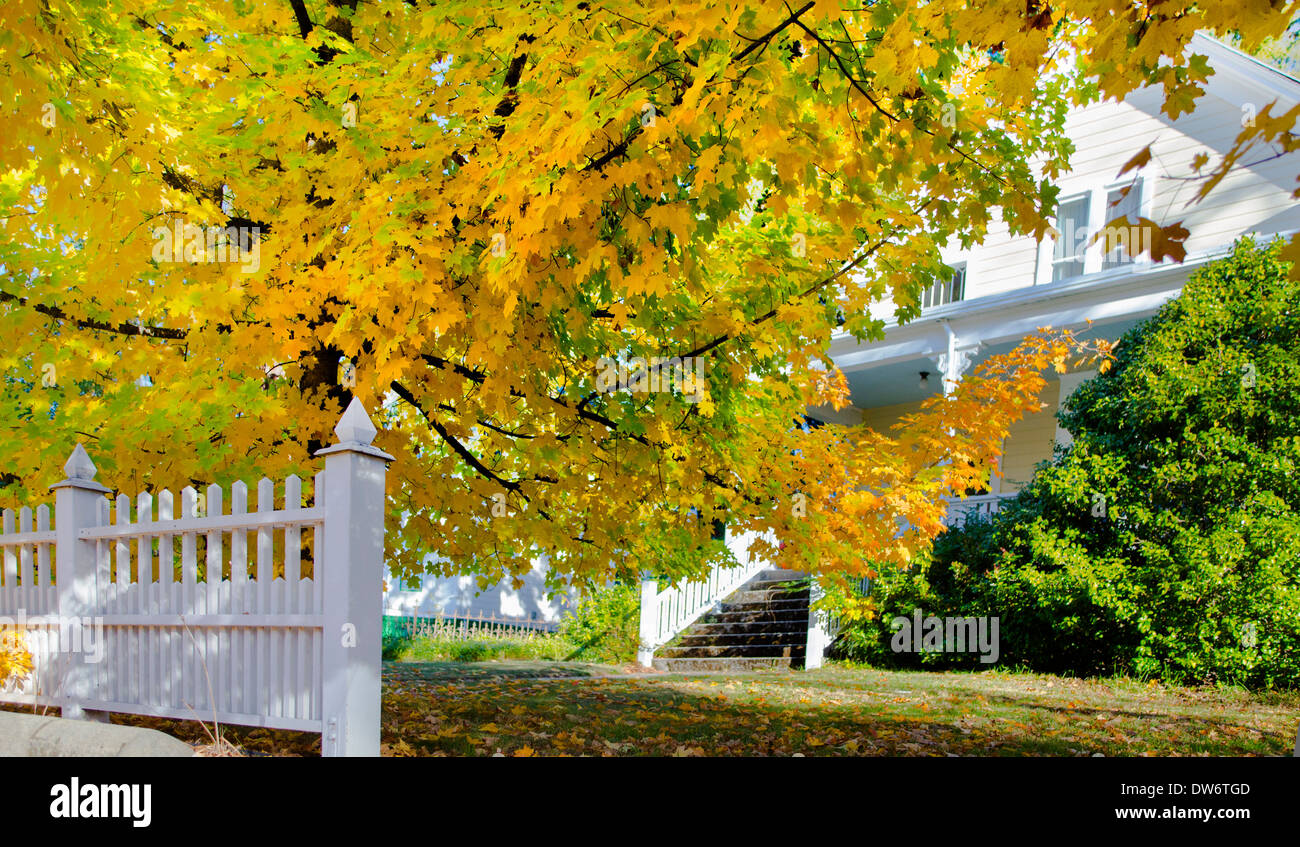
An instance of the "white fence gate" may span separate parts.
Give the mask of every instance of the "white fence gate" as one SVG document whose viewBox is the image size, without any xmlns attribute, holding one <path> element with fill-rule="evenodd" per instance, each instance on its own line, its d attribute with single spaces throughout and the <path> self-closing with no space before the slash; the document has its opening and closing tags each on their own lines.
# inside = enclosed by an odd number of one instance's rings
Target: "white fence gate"
<svg viewBox="0 0 1300 847">
<path fill-rule="evenodd" d="M 35 669 L 23 682 L 0 687 L 0 702 L 59 706 L 64 716 L 104 721 L 110 711 L 322 733 L 322 755 L 379 755 L 382 594 L 386 462 L 393 458 L 371 445 L 377 430 L 355 398 L 334 429 L 340 443 L 318 452 L 325 460 L 304 508 L 301 480 L 290 475 L 279 489 L 265 477 L 257 483 L 255 505 L 243 481 L 230 486 L 228 509 L 222 488 L 212 484 L 204 494 L 183 488 L 178 509 L 170 491 L 119 496 L 112 508 L 87 452 L 78 444 L 64 468 L 67 478 L 55 486 L 54 526 L 48 505 L 18 511 L 4 510 L 0 542 L 0 627 L 23 630 Z"/>
</svg>

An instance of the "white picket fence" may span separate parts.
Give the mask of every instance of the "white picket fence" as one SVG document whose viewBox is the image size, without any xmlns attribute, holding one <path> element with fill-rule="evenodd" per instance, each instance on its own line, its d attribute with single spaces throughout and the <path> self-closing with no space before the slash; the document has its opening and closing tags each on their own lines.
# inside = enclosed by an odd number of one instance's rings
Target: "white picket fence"
<svg viewBox="0 0 1300 847">
<path fill-rule="evenodd" d="M 221 486 L 208 486 L 205 505 L 193 487 L 182 489 L 179 514 L 171 491 L 118 496 L 111 506 L 86 450 L 79 444 L 64 468 L 67 478 L 55 486 L 54 527 L 46 504 L 4 515 L 0 546 L 0 625 L 23 629 L 35 668 L 23 682 L 0 687 L 0 701 L 61 707 L 64 716 L 103 720 L 110 711 L 322 733 L 322 755 L 379 755 L 384 492 L 387 455 L 371 445 L 377 432 L 360 403 L 354 399 L 335 429 L 339 444 L 318 452 L 325 460 L 304 506 L 301 480 L 290 475 L 279 488 L 265 477 L 257 483 L 255 505 L 243 481 L 230 485 L 228 510 Z"/>
</svg>

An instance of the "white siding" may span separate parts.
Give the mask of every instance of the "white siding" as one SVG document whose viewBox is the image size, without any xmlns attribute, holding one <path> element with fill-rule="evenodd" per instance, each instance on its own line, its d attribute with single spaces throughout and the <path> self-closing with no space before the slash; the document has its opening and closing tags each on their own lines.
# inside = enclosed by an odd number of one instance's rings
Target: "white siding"
<svg viewBox="0 0 1300 847">
<path fill-rule="evenodd" d="M 384 599 L 384 614 L 396 616 L 475 616 L 479 615 L 553 623 L 572 607 L 574 598 L 563 592 L 554 592 L 546 586 L 547 567 L 544 559 L 538 559 L 532 571 L 522 576 L 523 584 L 517 589 L 508 578 L 481 590 L 476 576 L 468 575 L 446 577 L 427 574 L 420 579 L 420 587 L 416 590 L 408 590 L 389 574 Z"/>
<path fill-rule="evenodd" d="M 1300 208 L 1291 197 L 1300 158 L 1295 153 L 1261 164 L 1253 164 L 1273 154 L 1270 148 L 1254 150 L 1199 204 L 1188 206 L 1201 184 L 1185 178 L 1197 176 L 1190 166 L 1195 155 L 1202 152 L 1210 157 L 1200 173 L 1207 175 L 1241 130 L 1242 108 L 1209 92 L 1198 103 L 1196 111 L 1171 122 L 1160 110 L 1161 92 L 1144 89 L 1131 95 L 1125 102 L 1095 104 L 1070 114 L 1065 127 L 1076 145 L 1071 172 L 1059 181 L 1063 193 L 1096 188 L 1117 181 L 1119 169 L 1145 145 L 1152 144 L 1152 160 L 1143 173 L 1150 181 L 1150 209 L 1152 219 L 1164 225 L 1180 221 L 1191 232 L 1186 244 L 1189 255 L 1229 245 L 1246 231 L 1281 232 L 1300 227 Z"/>
<path fill-rule="evenodd" d="M 1044 405 L 1041 411 L 1034 412 L 1012 425 L 1003 445 L 1001 492 L 1006 493 L 1017 491 L 1031 479 L 1036 465 L 1052 457 L 1055 444 L 1057 400 L 1060 390 L 1058 381 L 1050 381 L 1039 397 Z"/>
<path fill-rule="evenodd" d="M 1163 88 L 1137 90 L 1123 102 L 1096 103 L 1073 111 L 1067 116 L 1065 130 L 1076 145 L 1069 172 L 1057 180 L 1062 195 L 1103 191 L 1108 186 L 1133 179 L 1133 172 L 1119 178 L 1119 170 L 1149 143 L 1152 147 L 1152 160 L 1142 171 L 1145 214 L 1163 226 L 1180 221 L 1190 234 L 1184 245 L 1189 256 L 1225 249 L 1245 233 L 1273 234 L 1300 230 L 1300 205 L 1292 196 L 1300 169 L 1300 152 L 1264 161 L 1278 151 L 1267 146 L 1249 151 L 1203 201 L 1189 206 L 1201 184 L 1191 166 L 1194 156 L 1202 153 L 1210 157 L 1199 173 L 1207 176 L 1241 132 L 1243 116 L 1259 112 L 1273 95 L 1240 93 L 1241 87 L 1226 82 L 1210 87 L 1193 112 L 1173 121 L 1161 111 Z M 1050 280 L 1050 268 L 1039 270 L 1051 245 L 1042 248 L 1029 236 L 1012 237 L 996 211 L 984 242 L 968 250 L 945 249 L 942 256 L 947 263 L 967 263 L 965 300 L 1002 293 Z M 884 301 L 872 309 L 873 316 L 887 317 L 893 314 L 893 301 Z M 1276 114 L 1285 111 L 1286 103 L 1273 108 Z M 1239 99 L 1254 95 L 1260 102 Z"/>
</svg>

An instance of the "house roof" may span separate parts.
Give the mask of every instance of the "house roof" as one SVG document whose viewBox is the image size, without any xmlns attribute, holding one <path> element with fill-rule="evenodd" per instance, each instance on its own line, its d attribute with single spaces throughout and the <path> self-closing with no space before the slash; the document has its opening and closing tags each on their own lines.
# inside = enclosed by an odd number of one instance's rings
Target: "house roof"
<svg viewBox="0 0 1300 847">
<path fill-rule="evenodd" d="M 1187 47 L 1190 52 L 1206 55 L 1215 73 L 1210 80 L 1210 89 L 1228 89 L 1217 95 L 1234 102 L 1269 101 L 1278 100 L 1280 105 L 1289 108 L 1300 102 L 1300 79 L 1273 65 L 1248 54 L 1214 37 L 1202 32 L 1195 35 Z"/>
</svg>

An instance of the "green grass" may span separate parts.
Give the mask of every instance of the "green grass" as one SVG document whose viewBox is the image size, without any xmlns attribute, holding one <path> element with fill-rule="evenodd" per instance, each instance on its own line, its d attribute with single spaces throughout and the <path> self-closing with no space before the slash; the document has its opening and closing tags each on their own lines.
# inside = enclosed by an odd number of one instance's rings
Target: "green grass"
<svg viewBox="0 0 1300 847">
<path fill-rule="evenodd" d="M 1124 679 L 1083 681 L 1035 674 L 896 672 L 836 666 L 809 672 L 758 672 L 734 675 L 591 677 L 555 680 L 505 674 L 473 678 L 432 665 L 423 676 L 407 665 L 401 674 L 390 674 L 385 705 L 385 751 L 397 755 L 795 755 L 986 755 L 991 756 L 1290 755 L 1300 715 L 1300 698 L 1295 695 L 1253 695 L 1239 690 L 1171 688 Z"/>
<path fill-rule="evenodd" d="M 427 637 L 418 637 L 407 642 L 400 648 L 396 660 L 403 662 L 480 662 L 498 660 L 531 660 L 560 661 L 571 655 L 576 649 L 573 644 L 562 638 L 552 635 L 524 638 L 491 637 L 462 639 Z"/>
<path fill-rule="evenodd" d="M 385 755 L 711 755 L 1138 756 L 1290 756 L 1300 717 L 1300 693 L 1254 694 L 1237 689 L 1172 687 L 1126 679 L 1080 680 L 1038 674 L 888 671 L 837 665 L 813 671 L 775 671 L 693 676 L 630 672 L 628 668 L 566 662 L 527 661 L 471 663 L 447 662 L 390 662 L 385 664 L 382 739 Z M 319 755 L 319 735 L 223 726 L 227 738 L 255 755 Z M 113 722 L 152 726 L 191 741 L 206 740 L 198 723 L 116 715 Z"/>
</svg>

